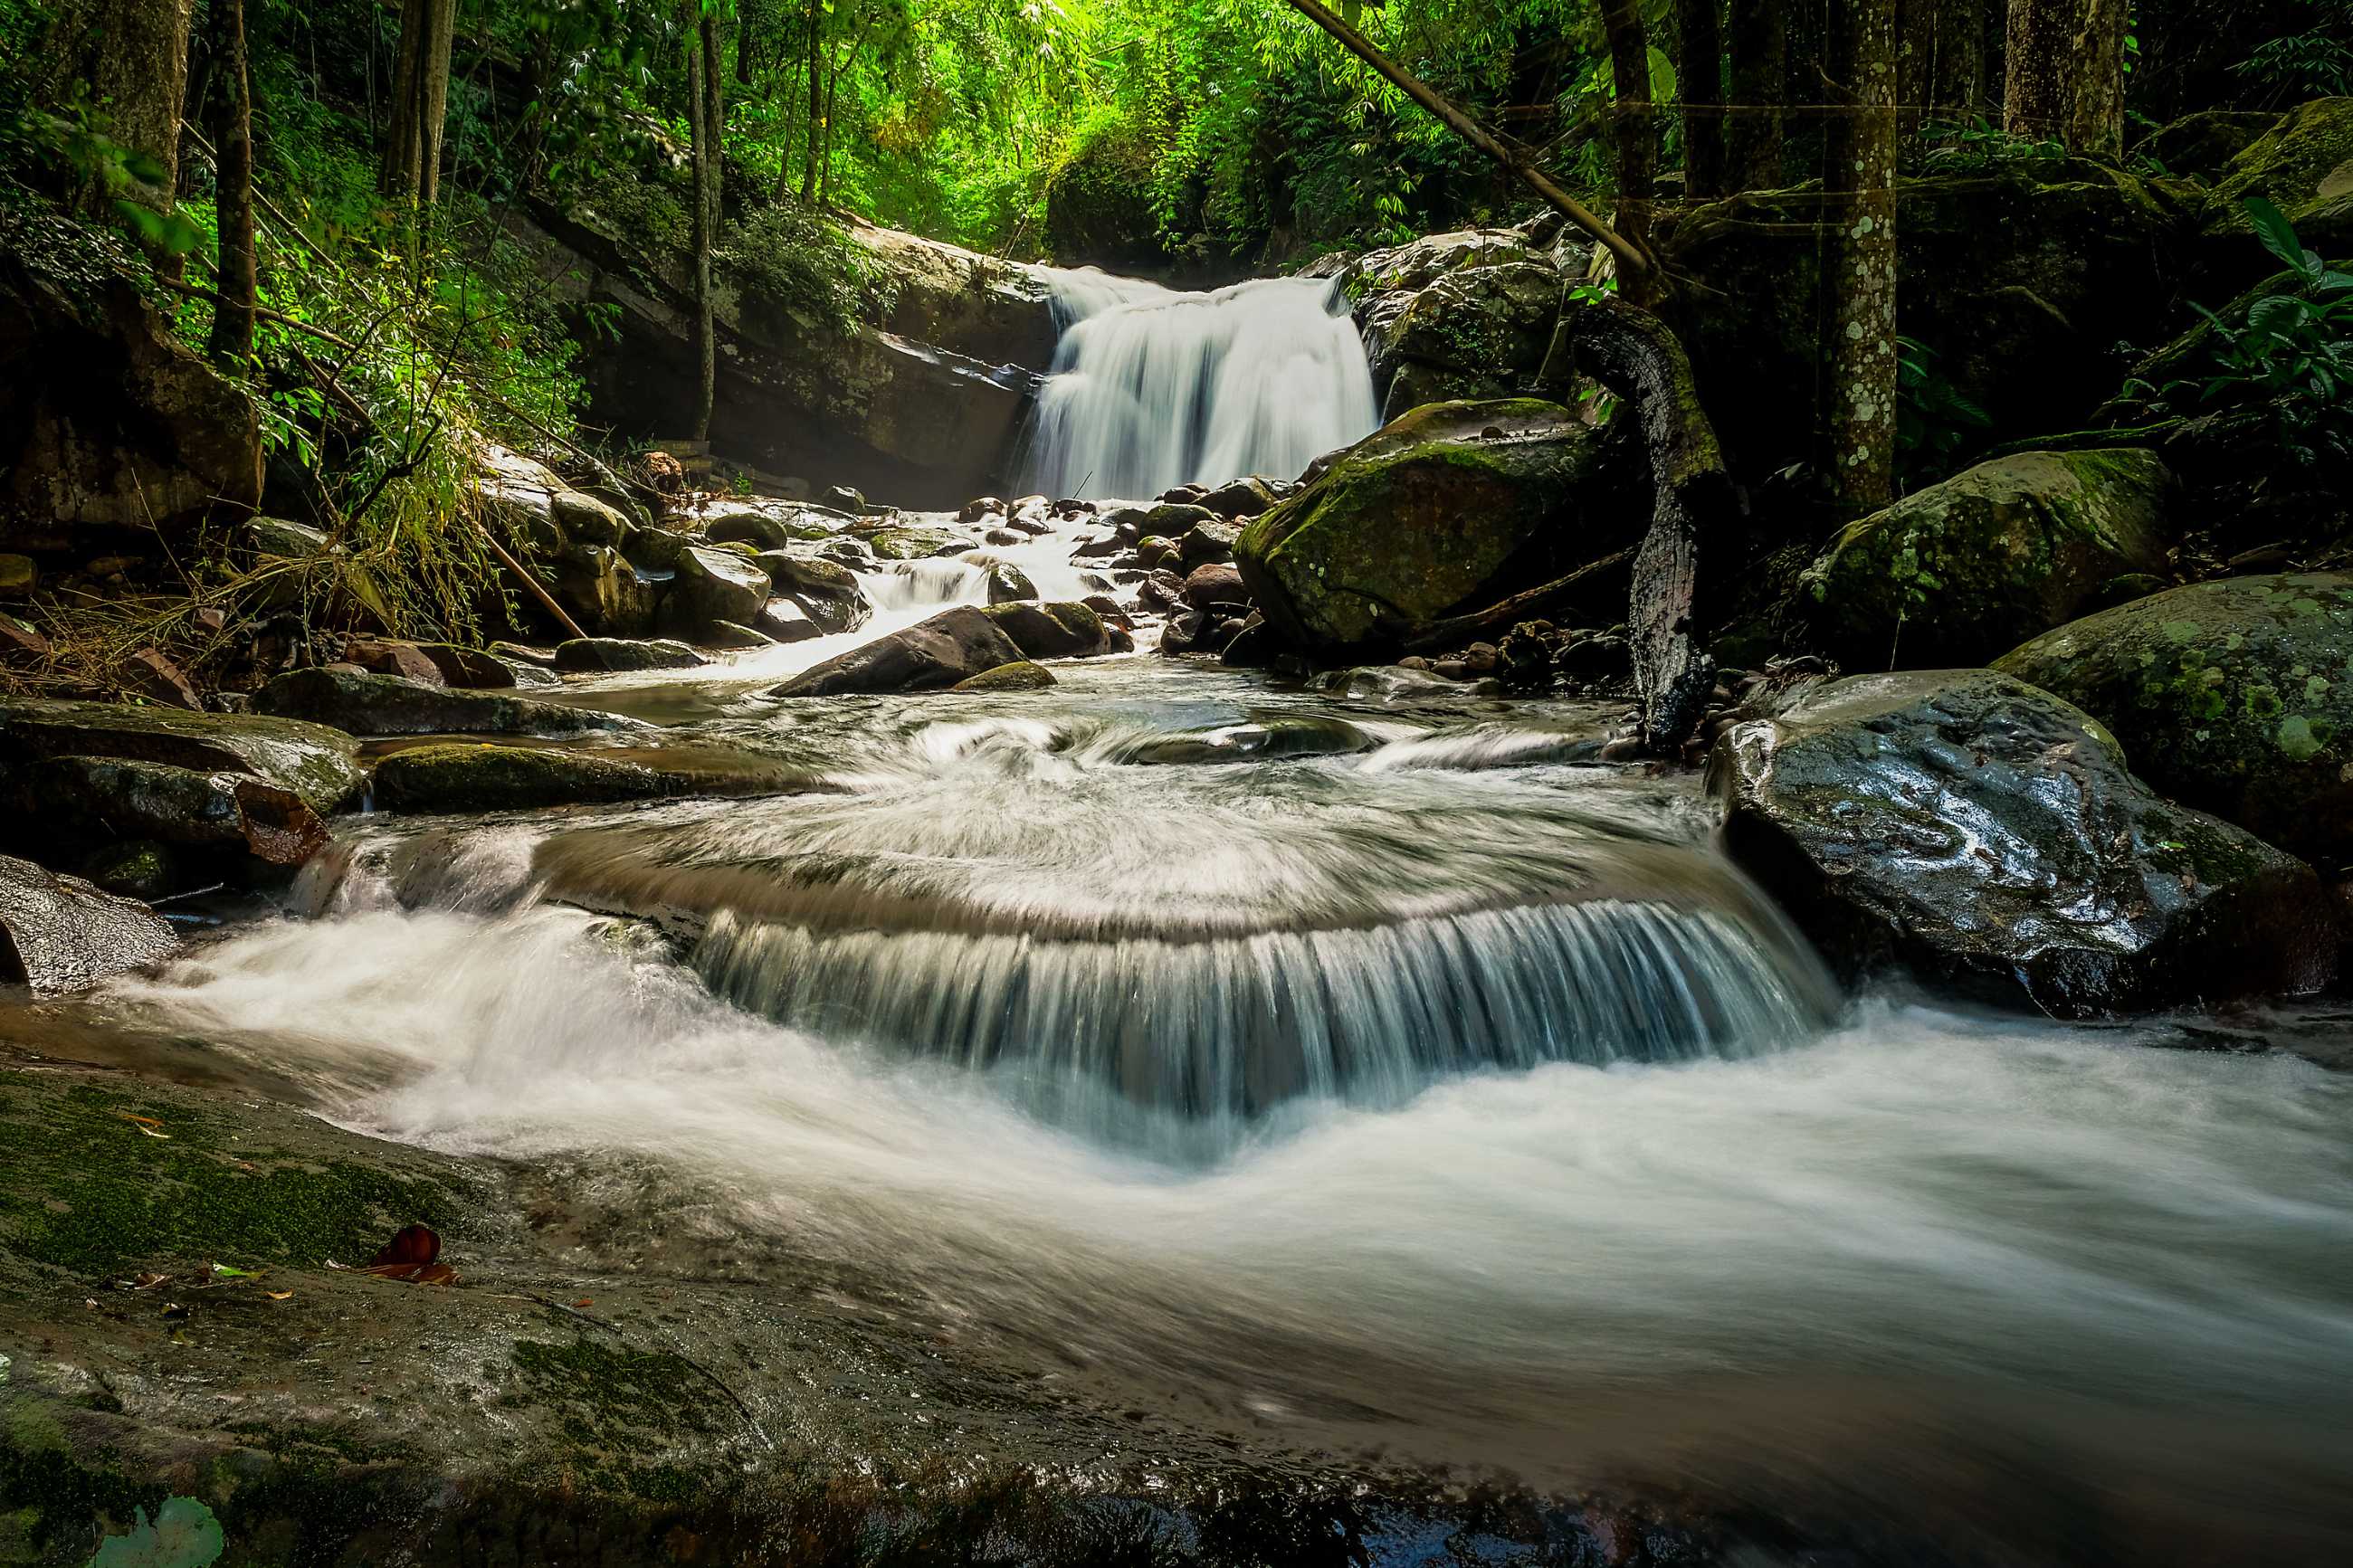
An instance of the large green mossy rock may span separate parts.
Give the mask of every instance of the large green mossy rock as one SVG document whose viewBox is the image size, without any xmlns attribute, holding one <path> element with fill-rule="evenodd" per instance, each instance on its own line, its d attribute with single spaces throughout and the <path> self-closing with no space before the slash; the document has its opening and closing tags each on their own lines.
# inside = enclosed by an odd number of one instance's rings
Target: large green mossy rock
<svg viewBox="0 0 2353 1568">
<path fill-rule="evenodd" d="M 1725 813 L 1725 848 L 1787 909 L 1835 966 L 1853 976 L 1893 966 L 1978 996 L 2067 1017 L 2148 1009 L 2248 994 L 2317 991 L 2334 975 L 2337 953 L 2332 901 L 2309 866 L 2219 818 L 2165 800 L 2126 769 L 2126 752 L 2096 720 L 2047 691 L 1990 670 L 1968 669 L 1863 676 L 1828 684 L 1773 716 L 1735 724 L 1710 754 L 1710 782 Z"/>
<path fill-rule="evenodd" d="M 602 730 L 648 729 L 641 721 L 614 714 L 499 693 L 430 687 L 404 678 L 321 667 L 293 671 L 275 677 L 252 696 L 256 711 L 331 727 L 352 735 L 383 736 L 438 733 L 472 733 L 565 735 Z"/>
<path fill-rule="evenodd" d="M 330 816 L 356 794 L 365 775 L 350 733 L 289 717 L 205 714 L 161 708 L 0 697 L 0 767 L 64 757 L 119 759 L 208 773 L 248 774 L 296 796 L 315 815 Z"/>
<path fill-rule="evenodd" d="M 1435 404 L 1414 409 L 1329 461 L 1303 491 L 1252 521 L 1235 543 L 1235 562 L 1259 606 L 1280 636 L 1305 649 L 1325 654 L 1397 643 L 1450 611 L 1541 580 L 1516 581 L 1512 565 L 1544 553 L 1546 541 L 1576 531 L 1577 490 L 1594 469 L 1599 444 L 1593 431 L 1559 405 L 1534 400 Z"/>
<path fill-rule="evenodd" d="M 2325 98 L 2306 102 L 2283 116 L 2275 126 L 2232 159 L 2212 188 L 2205 225 L 2210 237 L 2245 237 L 2241 266 L 2250 276 L 2275 265 L 2255 243 L 2244 205 L 2247 197 L 2261 196 L 2274 203 L 2290 218 L 2305 246 L 2335 257 L 2353 245 L 2353 98 Z"/>
<path fill-rule="evenodd" d="M 605 804 L 653 799 L 689 792 L 685 780 L 631 762 L 533 747 L 446 742 L 393 752 L 379 763 L 374 781 L 374 803 L 381 809 L 406 813 L 466 813 L 518 810 L 575 804 Z"/>
<path fill-rule="evenodd" d="M 2077 621 L 2026 643 L 1996 661 L 1996 668 L 2050 689 L 2097 717 L 2113 730 L 2152 784 L 2186 803 L 2209 810 L 2309 859 L 2333 876 L 2353 863 L 2353 574 L 2313 574 L 2231 578 L 2180 587 Z"/>
<path fill-rule="evenodd" d="M 2131 590 L 2120 582 L 2166 568 L 2167 502 L 2173 480 L 2160 459 L 2146 449 L 2116 448 L 2070 452 L 2031 452 L 1994 459 L 1917 491 L 1844 529 L 1800 579 L 1802 602 L 1824 647 L 1852 668 L 1975 666 Z"/>
</svg>

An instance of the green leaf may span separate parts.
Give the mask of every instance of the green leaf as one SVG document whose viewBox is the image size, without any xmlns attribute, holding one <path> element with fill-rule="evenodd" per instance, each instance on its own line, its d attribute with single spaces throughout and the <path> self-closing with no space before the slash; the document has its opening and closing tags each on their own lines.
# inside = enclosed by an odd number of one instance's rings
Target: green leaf
<svg viewBox="0 0 2353 1568">
<path fill-rule="evenodd" d="M 2271 201 L 2259 195 L 2247 197 L 2242 205 L 2255 233 L 2266 249 L 2288 266 L 2299 271 L 2307 270 L 2305 249 L 2285 215 Z"/>
</svg>

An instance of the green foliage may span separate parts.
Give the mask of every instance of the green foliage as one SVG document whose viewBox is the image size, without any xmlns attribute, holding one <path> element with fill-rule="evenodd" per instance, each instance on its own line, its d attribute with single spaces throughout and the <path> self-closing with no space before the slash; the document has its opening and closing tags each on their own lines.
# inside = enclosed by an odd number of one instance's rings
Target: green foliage
<svg viewBox="0 0 2353 1568">
<path fill-rule="evenodd" d="M 1985 174 L 2015 163 L 2064 159 L 2065 146 L 2057 140 L 2021 137 L 1995 126 L 1981 117 L 1967 122 L 1926 121 L 1920 128 L 1915 159 L 1920 172 L 1949 174 Z"/>
<path fill-rule="evenodd" d="M 1936 351 L 1915 339 L 1897 337 L 1897 466 L 1903 489 L 1908 490 L 1948 476 L 1993 423 L 1983 408 L 1960 392 L 1938 369 Z"/>
<path fill-rule="evenodd" d="M 2263 102 L 2278 105 L 2322 96 L 2344 96 L 2353 92 L 2353 0 L 2307 0 L 2314 22 L 2307 31 L 2265 39 L 2232 70 L 2258 90 Z"/>
<path fill-rule="evenodd" d="M 717 247 L 716 258 L 727 269 L 809 318 L 839 331 L 851 331 L 860 320 L 885 316 L 894 301 L 895 282 L 882 267 L 837 223 L 794 203 L 764 205 L 743 222 L 730 226 Z"/>
<path fill-rule="evenodd" d="M 2337 270 L 2303 245 L 2285 215 L 2265 198 L 2250 197 L 2243 205 L 2258 239 L 2287 267 L 2287 288 L 2261 293 L 2250 302 L 2242 321 L 2230 321 L 2200 307 L 2208 322 L 2199 374 L 2155 387 L 2136 381 L 2125 389 L 2127 401 L 2180 415 L 2198 409 L 2268 409 L 2282 450 L 2306 468 L 2353 464 L 2353 275 Z"/>
</svg>

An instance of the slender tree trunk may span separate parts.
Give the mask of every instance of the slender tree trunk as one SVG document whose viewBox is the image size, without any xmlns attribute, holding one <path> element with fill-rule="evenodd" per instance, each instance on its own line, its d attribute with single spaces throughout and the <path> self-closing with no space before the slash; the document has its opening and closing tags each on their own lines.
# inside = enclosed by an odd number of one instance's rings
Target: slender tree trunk
<svg viewBox="0 0 2353 1568">
<path fill-rule="evenodd" d="M 2074 66 L 2062 138 L 2071 152 L 2111 159 L 2121 155 L 2124 126 L 2125 47 L 2131 9 L 2129 0 L 2083 0 L 2068 50 Z"/>
<path fill-rule="evenodd" d="M 412 225 L 437 202 L 457 0 L 405 0 L 399 45 L 396 58 L 390 121 L 386 135 L 379 183 L 381 191 L 402 209 L 403 222 Z"/>
<path fill-rule="evenodd" d="M 1829 292 L 1823 359 L 1827 371 L 1822 424 L 1824 469 L 1832 499 L 1855 515 L 1875 510 L 1893 499 L 1896 402 L 1896 28 L 1895 0 L 1834 0 L 1829 19 L 1827 71 L 1837 100 L 1847 111 L 1831 117 L 1828 128 L 1824 220 L 1830 226 L 1826 281 Z"/>
<path fill-rule="evenodd" d="M 1980 111 L 1984 94 L 1985 37 L 1988 23 L 1986 0 L 1936 0 L 1936 59 L 1928 101 L 1938 110 L 1966 121 Z"/>
<path fill-rule="evenodd" d="M 690 436 L 697 441 L 708 440 L 715 399 L 715 311 L 713 300 L 712 253 L 719 206 L 719 142 L 724 117 L 715 19 L 695 0 L 685 0 L 691 164 L 693 186 L 691 220 L 699 380 L 696 407 Z"/>
<path fill-rule="evenodd" d="M 1723 195 L 1725 188 L 1725 147 L 1723 106 L 1723 37 L 1716 0 L 1676 0 L 1679 37 L 1679 95 L 1684 106 L 1683 120 L 1686 191 L 1692 197 L 1704 198 Z"/>
<path fill-rule="evenodd" d="M 76 192 L 76 205 L 91 216 L 111 216 L 111 202 L 123 198 L 162 213 L 172 210 L 176 190 L 180 127 L 186 89 L 194 0 L 65 0 L 52 7 L 53 19 L 45 53 L 47 86 L 44 100 L 61 110 L 86 103 L 100 133 L 145 160 L 161 177 L 152 181 L 136 178 L 121 187 L 93 178 Z"/>
<path fill-rule="evenodd" d="M 817 200 L 820 151 L 823 141 L 823 11 L 818 0 L 811 0 L 807 8 L 807 68 L 808 84 L 807 142 L 800 196 L 804 205 L 813 205 Z"/>
<path fill-rule="evenodd" d="M 218 295 L 207 347 L 210 357 L 220 364 L 241 365 L 253 353 L 257 286 L 250 99 L 243 0 L 212 0 L 217 112 L 214 139 L 218 157 L 216 203 L 218 237 L 216 291 Z"/>
<path fill-rule="evenodd" d="M 1940 0 L 1897 0 L 1895 41 L 1896 59 L 1896 95 L 1899 133 L 1915 128 L 1924 117 L 1933 89 L 1939 39 Z"/>
<path fill-rule="evenodd" d="M 2128 11 L 2127 0 L 2008 0 L 2005 48 L 2004 126 L 2013 135 L 2061 142 L 2069 152 L 2114 156 L 2121 148 L 2125 38 Z"/>
<path fill-rule="evenodd" d="M 1786 31 L 1783 0 L 1731 0 L 1729 39 L 1732 115 L 1726 128 L 1730 184 L 1736 190 L 1778 189 L 1784 184 L 1782 109 L 1787 100 Z"/>
<path fill-rule="evenodd" d="M 1657 153 L 1656 140 L 1651 121 L 1648 37 L 1637 0 L 1603 0 L 1602 16 L 1613 75 L 1613 133 L 1618 195 L 1615 226 L 1630 242 L 1648 253 Z"/>
</svg>

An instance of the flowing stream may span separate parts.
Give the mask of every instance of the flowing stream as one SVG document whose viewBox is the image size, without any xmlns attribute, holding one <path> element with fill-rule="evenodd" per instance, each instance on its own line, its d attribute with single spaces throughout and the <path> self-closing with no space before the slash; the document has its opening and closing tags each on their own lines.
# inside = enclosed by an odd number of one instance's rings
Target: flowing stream
<svg viewBox="0 0 2353 1568">
<path fill-rule="evenodd" d="M 340 1122 L 453 1151 L 662 1160 L 717 1183 L 733 1225 L 870 1265 L 988 1333 L 997 1324 L 1180 1409 L 1228 1410 L 1292 1439 L 1576 1484 L 1629 1470 L 1741 1499 L 1828 1495 L 1854 1517 L 1936 1513 L 2000 1534 L 1983 1510 L 2053 1509 L 2086 1520 L 2226 1520 L 2283 1541 L 2281 1562 L 2344 1543 L 2344 1428 L 2353 1392 L 2353 1081 L 2294 1057 L 2184 1051 L 2170 1024 L 2097 1030 L 1965 1016 L 1893 994 L 1841 999 L 1779 914 L 1717 853 L 1694 783 L 1589 763 L 1616 711 L 1588 704 L 1324 692 L 1137 655 L 1067 664 L 1046 692 L 783 701 L 764 693 L 780 677 L 952 603 L 980 603 L 988 560 L 1020 564 L 1050 597 L 1088 590 L 1069 525 L 1026 543 L 871 573 L 878 619 L 849 636 L 573 687 L 566 699 L 659 721 L 663 752 L 743 756 L 791 772 L 805 793 L 509 819 L 348 819 L 282 919 L 233 928 L 154 978 L 115 982 L 90 1006 L 119 1028 L 188 1037 L 295 1079 Z M 1104 294 L 1065 347 L 1082 379 L 1194 345 L 1200 381 L 1154 384 L 1166 439 L 1109 437 L 1099 489 L 1292 465 L 1370 417 L 1367 405 L 1249 432 L 1212 388 L 1246 323 L 1292 321 L 1301 286 L 1264 284 L 1197 300 L 1093 284 Z M 1079 463 L 1084 384 L 1069 383 L 1053 462 Z M 1299 352 L 1295 402 L 1346 356 Z"/>
</svg>

